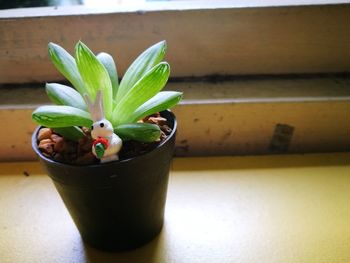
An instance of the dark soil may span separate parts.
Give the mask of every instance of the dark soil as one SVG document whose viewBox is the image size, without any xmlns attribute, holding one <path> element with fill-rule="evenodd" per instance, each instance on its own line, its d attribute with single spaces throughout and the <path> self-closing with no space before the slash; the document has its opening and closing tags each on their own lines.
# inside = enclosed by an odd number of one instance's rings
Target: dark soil
<svg viewBox="0 0 350 263">
<path fill-rule="evenodd" d="M 38 147 L 42 154 L 47 157 L 59 162 L 71 164 L 85 165 L 90 164 L 96 164 L 100 162 L 91 152 L 93 140 L 90 134 L 90 128 L 82 127 L 85 136 L 77 142 L 66 139 L 52 129 L 48 128 L 41 128 L 38 133 Z M 157 147 L 161 142 L 165 140 L 172 131 L 167 120 L 158 113 L 146 117 L 142 120 L 140 122 L 155 124 L 159 126 L 161 130 L 161 135 L 159 140 L 151 143 L 143 143 L 131 140 L 123 141 L 123 145 L 121 150 L 118 155 L 120 160 L 128 159 L 148 152 Z"/>
</svg>

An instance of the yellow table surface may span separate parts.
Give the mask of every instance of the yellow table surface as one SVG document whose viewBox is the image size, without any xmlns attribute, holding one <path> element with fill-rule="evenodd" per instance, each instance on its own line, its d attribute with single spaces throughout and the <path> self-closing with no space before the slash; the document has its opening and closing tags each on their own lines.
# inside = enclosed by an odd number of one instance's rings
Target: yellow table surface
<svg viewBox="0 0 350 263">
<path fill-rule="evenodd" d="M 165 219 L 165 225 L 160 235 L 148 244 L 136 250 L 122 253 L 111 253 L 101 252 L 85 245 L 50 180 L 41 169 L 38 163 L 0 163 L 0 263 L 15 262 L 147 262 L 323 262 L 350 262 L 350 153 L 332 154 L 294 155 L 204 158 L 179 158 L 174 160 L 170 180 Z"/>
</svg>

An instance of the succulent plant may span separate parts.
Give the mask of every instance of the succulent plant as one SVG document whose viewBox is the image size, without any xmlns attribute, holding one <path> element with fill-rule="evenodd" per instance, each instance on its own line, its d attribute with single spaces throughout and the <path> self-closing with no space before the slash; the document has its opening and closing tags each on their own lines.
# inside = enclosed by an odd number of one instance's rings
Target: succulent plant
<svg viewBox="0 0 350 263">
<path fill-rule="evenodd" d="M 113 125 L 114 133 L 124 140 L 130 139 L 142 142 L 152 142 L 160 138 L 160 129 L 157 125 L 137 122 L 144 117 L 170 108 L 181 100 L 182 93 L 174 91 L 161 91 L 168 79 L 170 72 L 170 65 L 166 62 L 162 62 L 166 49 L 166 42 L 162 41 L 150 47 L 141 54 L 130 66 L 119 83 L 116 67 L 112 56 L 106 53 L 100 53 L 96 56 L 85 44 L 80 41 L 75 45 L 75 57 L 71 56 L 66 50 L 54 43 L 49 43 L 48 48 L 50 57 L 57 70 L 73 85 L 75 89 L 68 86 L 56 83 L 46 83 L 46 94 L 55 105 L 41 106 L 32 113 L 32 118 L 40 125 L 52 128 L 64 137 L 71 140 L 78 140 L 85 135 L 80 127 L 91 127 L 94 122 L 93 114 L 87 104 L 87 99 L 91 102 L 95 102 L 96 98 L 101 93 L 103 116 Z"/>
</svg>

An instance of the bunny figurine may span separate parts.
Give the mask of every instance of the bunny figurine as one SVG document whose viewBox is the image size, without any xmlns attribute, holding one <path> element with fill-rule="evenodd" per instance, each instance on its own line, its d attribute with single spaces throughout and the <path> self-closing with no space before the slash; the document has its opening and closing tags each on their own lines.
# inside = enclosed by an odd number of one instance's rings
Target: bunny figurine
<svg viewBox="0 0 350 263">
<path fill-rule="evenodd" d="M 102 97 L 102 93 L 100 89 L 96 94 L 96 98 L 94 104 L 86 93 L 84 96 L 84 98 L 89 109 L 91 117 L 94 123 L 91 128 L 91 135 L 94 140 L 92 148 L 92 153 L 103 163 L 113 161 L 119 159 L 118 154 L 122 146 L 122 141 L 119 136 L 114 133 L 112 124 L 104 116 Z"/>
</svg>

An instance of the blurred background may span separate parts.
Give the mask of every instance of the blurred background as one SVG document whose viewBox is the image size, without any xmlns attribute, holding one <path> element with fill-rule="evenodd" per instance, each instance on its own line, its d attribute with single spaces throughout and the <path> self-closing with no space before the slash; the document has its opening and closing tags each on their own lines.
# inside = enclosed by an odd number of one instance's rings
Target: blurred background
<svg viewBox="0 0 350 263">
<path fill-rule="evenodd" d="M 130 5 L 130 4 L 134 5 L 146 2 L 163 1 L 182 1 L 180 0 L 112 0 L 114 1 L 108 0 L 0 0 L 0 9 L 22 8 L 29 7 L 57 6 L 83 5 L 90 7 L 96 7 L 115 6 L 127 4 Z"/>
</svg>

